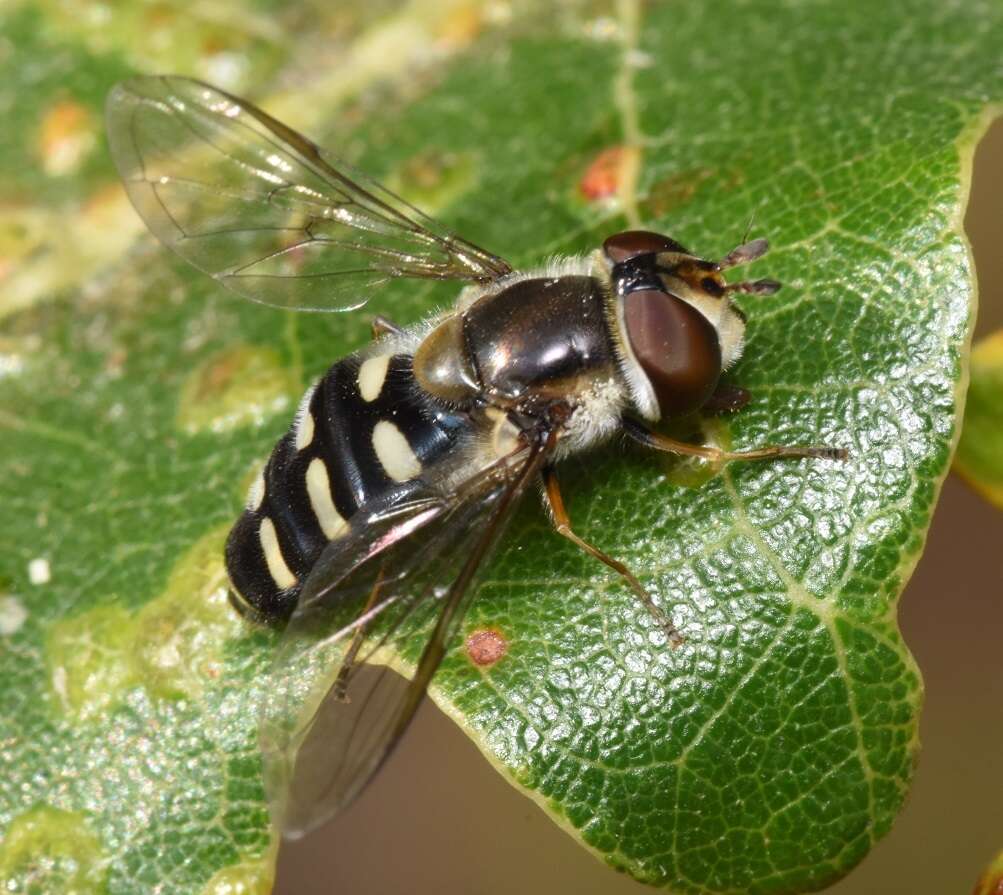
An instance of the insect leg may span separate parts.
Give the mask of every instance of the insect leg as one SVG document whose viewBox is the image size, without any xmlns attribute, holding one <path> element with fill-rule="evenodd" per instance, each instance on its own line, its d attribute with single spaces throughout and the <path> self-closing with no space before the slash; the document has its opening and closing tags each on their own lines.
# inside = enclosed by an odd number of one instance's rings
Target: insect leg
<svg viewBox="0 0 1003 895">
<path fill-rule="evenodd" d="M 636 577 L 625 564 L 608 555 L 576 534 L 571 527 L 570 519 L 564 504 L 555 470 L 551 465 L 542 470 L 544 485 L 544 495 L 553 520 L 555 530 L 591 556 L 607 565 L 621 576 L 653 617 L 665 631 L 672 645 L 677 646 L 682 643 L 683 639 L 668 616 L 654 603 L 650 595 Z"/>
<path fill-rule="evenodd" d="M 372 338 L 375 339 L 385 335 L 396 335 L 401 333 L 404 329 L 383 315 L 376 315 L 372 322 Z"/>
<path fill-rule="evenodd" d="M 786 458 L 811 458 L 837 460 L 845 460 L 849 455 L 846 449 L 827 446 L 793 446 L 771 445 L 744 451 L 727 451 L 709 446 L 689 444 L 652 431 L 636 421 L 625 417 L 622 421 L 625 432 L 644 446 L 657 450 L 684 455 L 700 457 L 711 461 L 720 462 L 730 460 L 752 460 Z"/>
<path fill-rule="evenodd" d="M 354 632 L 351 642 L 347 648 L 333 688 L 334 692 L 334 698 L 340 701 L 347 701 L 346 693 L 349 679 L 355 667 L 355 661 L 366 634 L 367 625 L 359 625 Z M 365 614 L 376 604 L 378 595 L 383 582 L 384 568 L 382 564 L 368 599 L 361 614 Z"/>
</svg>

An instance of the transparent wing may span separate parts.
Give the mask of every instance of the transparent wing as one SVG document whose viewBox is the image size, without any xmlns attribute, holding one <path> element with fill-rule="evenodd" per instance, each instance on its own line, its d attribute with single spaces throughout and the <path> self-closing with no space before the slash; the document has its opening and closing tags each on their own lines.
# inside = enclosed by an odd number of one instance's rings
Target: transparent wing
<svg viewBox="0 0 1003 895">
<path fill-rule="evenodd" d="M 511 271 L 507 262 L 456 236 L 371 179 L 327 155 L 312 142 L 250 104 L 200 81 L 174 76 L 136 78 L 115 86 L 107 101 L 107 122 L 111 151 L 133 205 L 155 235 L 187 261 L 246 298 L 269 305 L 302 310 L 349 310 L 365 304 L 375 286 L 396 276 L 488 282 Z"/>
<path fill-rule="evenodd" d="M 273 818 L 287 836 L 299 837 L 322 823 L 353 800 L 380 767 L 414 716 L 428 685 L 462 619 L 476 576 L 528 482 L 538 474 L 547 450 L 539 447 L 526 450 L 513 462 L 477 475 L 459 487 L 452 498 L 418 500 L 390 514 L 378 515 L 355 532 L 350 543 L 336 542 L 326 551 L 305 583 L 303 596 L 283 636 L 262 717 L 261 732 L 266 782 Z M 420 653 L 413 648 L 418 632 L 426 640 Z"/>
</svg>

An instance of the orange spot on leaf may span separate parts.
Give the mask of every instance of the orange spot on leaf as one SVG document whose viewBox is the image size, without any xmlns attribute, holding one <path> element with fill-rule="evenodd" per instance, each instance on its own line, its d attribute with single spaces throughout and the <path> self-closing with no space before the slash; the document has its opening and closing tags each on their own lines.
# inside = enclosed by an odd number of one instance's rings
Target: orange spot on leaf
<svg viewBox="0 0 1003 895">
<path fill-rule="evenodd" d="M 588 166 L 579 184 L 579 190 L 583 197 L 591 201 L 596 201 L 614 196 L 619 188 L 620 174 L 622 168 L 624 152 L 624 147 L 620 146 L 606 149 L 599 153 Z"/>
<path fill-rule="evenodd" d="M 442 22 L 440 26 L 438 35 L 440 44 L 447 50 L 456 50 L 464 48 L 473 42 L 479 35 L 484 25 L 483 12 L 478 4 L 463 4 L 451 10 Z"/>
<path fill-rule="evenodd" d="M 468 635 L 465 645 L 468 656 L 473 663 L 480 667 L 491 666 L 500 660 L 506 653 L 508 649 L 508 641 L 502 633 L 496 629 L 487 628 L 474 630 Z"/>
<path fill-rule="evenodd" d="M 580 193 L 586 200 L 595 202 L 613 198 L 617 195 L 624 180 L 628 165 L 632 164 L 637 152 L 626 146 L 619 145 L 602 150 L 589 164 L 579 182 L 578 188 Z"/>
<path fill-rule="evenodd" d="M 39 142 L 43 165 L 47 173 L 55 175 L 66 174 L 76 170 L 82 159 L 95 144 L 94 132 L 95 128 L 87 108 L 74 101 L 66 100 L 57 103 L 51 107 L 42 122 Z"/>
</svg>

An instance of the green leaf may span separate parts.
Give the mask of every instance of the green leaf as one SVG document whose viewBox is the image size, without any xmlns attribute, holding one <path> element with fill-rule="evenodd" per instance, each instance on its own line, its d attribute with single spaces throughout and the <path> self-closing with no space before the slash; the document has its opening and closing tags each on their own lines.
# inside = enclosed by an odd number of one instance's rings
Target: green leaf
<svg viewBox="0 0 1003 895">
<path fill-rule="evenodd" d="M 964 416 L 964 424 L 953 466 L 970 485 L 987 500 L 1003 509 L 1003 329 L 986 337 L 976 344 L 971 353 L 970 380 Z"/>
<path fill-rule="evenodd" d="M 223 79 L 389 183 L 414 183 L 419 200 L 452 227 L 525 267 L 558 252 L 584 252 L 626 225 L 665 230 L 706 257 L 719 257 L 741 240 L 749 220 L 774 250 L 751 271 L 787 284 L 774 298 L 747 298 L 749 346 L 729 379 L 753 391 L 751 406 L 696 433 L 730 444 L 829 442 L 852 450 L 849 462 L 750 464 L 708 470 L 648 455 L 619 443 L 563 466 L 563 484 L 578 533 L 630 564 L 684 631 L 685 646 L 668 651 L 622 584 L 549 531 L 541 510 L 528 501 L 482 585 L 465 630 L 490 629 L 507 641 L 505 657 L 476 670 L 459 643 L 436 678 L 433 694 L 498 768 L 603 860 L 647 882 L 687 892 L 789 892 L 817 888 L 848 871 L 889 828 L 906 794 L 916 755 L 921 679 L 895 624 L 895 603 L 918 558 L 954 438 L 971 316 L 972 270 L 960 224 L 974 143 L 1003 94 L 998 67 L 1003 11 L 998 4 L 758 2 L 557 6 L 428 3 L 322 15 L 314 4 L 246 4 L 247 32 L 202 27 L 160 5 L 109 30 L 90 29 L 50 4 L 24 2 L 6 18 L 0 180 L 5 212 L 0 241 L 0 502 L 0 871 L 8 892 L 209 893 L 237 886 L 267 892 L 273 863 L 254 721 L 273 638 L 240 622 L 226 605 L 220 547 L 254 469 L 287 425 L 300 391 L 336 358 L 366 343 L 368 320 L 289 315 L 240 302 L 145 238 L 123 255 L 141 228 L 116 187 L 100 133 L 101 97 L 127 69 L 170 66 L 147 55 L 150 27 L 166 30 L 177 69 Z M 384 291 L 379 309 L 410 322 L 452 298 L 452 290 L 398 282 Z M 312 73 L 302 63 L 320 37 L 340 49 Z M 284 68 L 297 91 L 269 97 L 259 90 Z"/>
</svg>

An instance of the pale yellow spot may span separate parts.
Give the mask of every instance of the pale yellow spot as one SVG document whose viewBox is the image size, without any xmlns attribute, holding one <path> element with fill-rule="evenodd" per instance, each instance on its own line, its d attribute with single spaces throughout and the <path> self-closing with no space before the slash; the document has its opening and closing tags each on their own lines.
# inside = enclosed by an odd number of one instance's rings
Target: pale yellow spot
<svg viewBox="0 0 1003 895">
<path fill-rule="evenodd" d="M 388 476 L 395 481 L 402 482 L 415 478 L 421 471 L 421 465 L 404 435 L 394 423 L 381 419 L 374 428 L 372 438 L 373 446 L 378 459 Z"/>
<path fill-rule="evenodd" d="M 260 468 L 248 492 L 246 504 L 247 509 L 255 512 L 259 510 L 262 504 L 265 494 L 265 485 L 263 473 L 263 469 Z"/>
<path fill-rule="evenodd" d="M 360 367 L 358 374 L 358 386 L 361 397 L 368 402 L 372 402 L 379 396 L 386 378 L 390 356 L 385 354 L 368 358 Z"/>
<path fill-rule="evenodd" d="M 270 518 L 266 517 L 261 522 L 259 528 L 259 537 L 269 571 L 277 587 L 281 589 L 286 589 L 295 585 L 297 580 L 287 565 L 281 552 L 274 524 Z"/>
<path fill-rule="evenodd" d="M 329 477 L 325 462 L 319 458 L 314 458 L 309 464 L 306 475 L 306 482 L 308 494 L 312 507 L 322 530 L 328 539 L 332 540 L 344 533 L 347 528 L 346 520 L 339 514 L 334 505 L 331 494 Z"/>
<path fill-rule="evenodd" d="M 64 713 L 78 720 L 86 720 L 99 715 L 118 701 L 127 690 L 136 684 L 135 670 L 130 661 L 130 652 L 134 639 L 134 629 L 130 612 L 119 606 L 105 605 L 93 608 L 78 615 L 61 619 L 52 625 L 47 635 L 45 648 L 49 682 L 55 697 L 54 702 Z"/>
<path fill-rule="evenodd" d="M 305 393 L 301 402 L 296 419 L 294 444 L 297 451 L 301 451 L 308 446 L 313 440 L 315 428 L 315 422 L 309 406 L 315 390 L 315 385 Z"/>
</svg>

